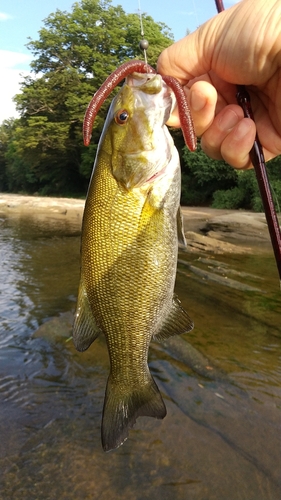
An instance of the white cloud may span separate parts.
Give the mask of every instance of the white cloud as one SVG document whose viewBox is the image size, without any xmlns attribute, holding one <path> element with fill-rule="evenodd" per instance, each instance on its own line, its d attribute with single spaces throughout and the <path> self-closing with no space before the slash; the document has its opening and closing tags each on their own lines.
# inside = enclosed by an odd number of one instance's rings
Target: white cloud
<svg viewBox="0 0 281 500">
<path fill-rule="evenodd" d="M 7 21 L 7 20 L 12 18 L 13 17 L 8 14 L 3 12 L 0 12 L 0 21 Z"/>
<path fill-rule="evenodd" d="M 19 52 L 15 52 L 6 50 L 1 50 L 0 48 L 0 65 L 1 69 L 4 68 L 13 68 L 17 66 L 23 66 L 23 69 L 27 69 L 31 60 L 31 56 L 28 54 Z"/>
<path fill-rule="evenodd" d="M 14 95 L 20 92 L 20 82 L 23 78 L 23 76 L 27 76 L 30 72 L 28 68 L 28 64 L 32 58 L 27 54 L 9 51 L 0 50 L 0 71 L 1 75 L 0 84 L 0 124 L 5 119 L 18 116 L 13 99 Z"/>
</svg>

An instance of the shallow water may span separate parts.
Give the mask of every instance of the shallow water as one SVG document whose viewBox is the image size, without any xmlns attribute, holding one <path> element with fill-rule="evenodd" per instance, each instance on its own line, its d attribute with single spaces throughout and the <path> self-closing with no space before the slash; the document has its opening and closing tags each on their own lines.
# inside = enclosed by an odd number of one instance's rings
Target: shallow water
<svg viewBox="0 0 281 500">
<path fill-rule="evenodd" d="M 54 329 L 51 336 L 34 337 L 34 332 L 51 318 L 74 309 L 79 275 L 79 238 L 76 231 L 65 223 L 28 218 L 1 218 L 0 223 L 0 255 L 1 259 L 0 308 L 0 498 L 28 500 L 55 499 L 121 499 L 256 500 L 279 499 L 281 494 L 281 334 L 280 323 L 281 301 L 275 264 L 271 254 L 211 257 L 180 252 L 180 261 L 177 282 L 177 292 L 184 306 L 195 322 L 195 329 L 183 338 L 209 360 L 204 366 L 206 377 L 195 362 L 187 364 L 169 345 L 152 344 L 150 352 L 150 368 L 165 399 L 168 415 L 163 421 L 146 418 L 139 419 L 128 440 L 118 450 L 105 454 L 101 449 L 100 426 L 104 392 L 108 371 L 108 357 L 103 339 L 97 340 L 87 352 L 81 354 Z M 247 291 L 228 286 L 230 279 L 261 291 Z"/>
</svg>

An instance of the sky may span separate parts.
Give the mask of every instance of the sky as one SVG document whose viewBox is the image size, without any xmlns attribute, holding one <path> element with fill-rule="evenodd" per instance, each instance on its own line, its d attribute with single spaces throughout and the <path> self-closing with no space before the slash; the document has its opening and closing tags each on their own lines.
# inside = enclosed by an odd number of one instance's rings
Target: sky
<svg viewBox="0 0 281 500">
<path fill-rule="evenodd" d="M 23 76 L 29 75 L 30 69 L 30 63 L 32 59 L 32 55 L 26 46 L 29 37 L 33 40 L 38 39 L 38 32 L 44 25 L 43 20 L 57 9 L 70 12 L 75 0 L 0 0 L 0 124 L 5 119 L 18 116 L 12 98 L 20 89 L 19 84 Z M 170 27 L 176 41 L 185 36 L 187 29 L 192 32 L 201 24 L 216 14 L 215 1 L 211 0 L 119 0 L 112 0 L 112 5 L 121 5 L 127 13 L 138 13 L 140 8 L 142 13 L 147 13 L 157 22 L 163 22 Z M 225 8 L 229 7 L 236 0 L 225 0 Z"/>
</svg>

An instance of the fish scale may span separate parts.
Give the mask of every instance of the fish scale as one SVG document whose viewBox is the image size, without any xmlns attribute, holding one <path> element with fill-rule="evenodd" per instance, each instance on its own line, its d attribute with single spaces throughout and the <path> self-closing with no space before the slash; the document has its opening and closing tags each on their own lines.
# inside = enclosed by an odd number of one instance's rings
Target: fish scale
<svg viewBox="0 0 281 500">
<path fill-rule="evenodd" d="M 73 332 L 74 343 L 77 349 L 83 351 L 101 334 L 105 334 L 110 360 L 110 370 L 105 397 L 102 425 L 102 443 L 106 451 L 117 447 L 124 442 L 137 417 L 144 415 L 162 418 L 166 415 L 166 409 L 158 388 L 150 373 L 147 362 L 149 345 L 152 338 L 162 339 L 190 330 L 193 324 L 173 294 L 176 272 L 177 260 L 180 187 L 180 171 L 178 154 L 164 122 L 172 103 L 171 92 L 158 74 L 147 80 L 146 74 L 135 79 L 130 76 L 130 85 L 125 84 L 111 104 L 99 146 L 84 210 L 81 245 L 81 274 L 77 307 Z M 115 123 L 115 115 L 123 117 L 126 124 Z"/>
</svg>

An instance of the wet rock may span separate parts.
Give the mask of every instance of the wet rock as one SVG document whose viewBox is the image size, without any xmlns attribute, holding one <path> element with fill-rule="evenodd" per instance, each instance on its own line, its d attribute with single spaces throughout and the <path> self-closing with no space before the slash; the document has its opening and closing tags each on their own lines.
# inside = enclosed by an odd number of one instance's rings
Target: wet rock
<svg viewBox="0 0 281 500">
<path fill-rule="evenodd" d="M 34 196 L 28 196 L 8 194 L 0 194 L 0 216 L 4 215 L 10 217 L 28 218 L 37 222 L 43 220 L 48 222 L 52 225 L 60 226 L 62 229 L 66 224 L 72 227 L 74 232 L 80 232 L 85 201 L 84 200 L 68 198 L 57 198 Z"/>
<path fill-rule="evenodd" d="M 192 265 L 187 265 L 188 269 L 196 275 L 204 280 L 208 281 L 212 281 L 224 286 L 242 291 L 258 292 L 262 293 L 262 289 L 253 286 L 242 283 L 227 277 L 228 276 L 218 276 L 217 274 L 207 271 L 201 269 L 197 267 Z M 178 270 L 179 274 L 183 271 Z M 180 261 L 178 262 L 182 263 L 185 261 Z"/>
<path fill-rule="evenodd" d="M 68 198 L 58 198 L 34 196 L 28 196 L 8 194 L 1 194 L 0 201 L 0 210 L 4 212 L 9 210 L 22 211 L 45 210 L 47 214 L 49 211 L 66 215 L 69 210 L 75 210 L 79 212 L 83 211 L 85 202 L 84 200 Z"/>
<path fill-rule="evenodd" d="M 196 253 L 201 252 L 201 253 L 210 252 L 217 254 L 232 253 L 242 254 L 251 252 L 251 248 L 238 245 L 219 240 L 219 239 L 205 235 L 200 234 L 192 231 L 185 232 L 185 234 L 187 245 L 185 250 Z"/>
<path fill-rule="evenodd" d="M 268 250 L 270 246 L 270 240 L 267 225 L 264 214 L 237 210 L 223 210 L 206 207 L 181 207 L 184 225 L 184 231 L 187 235 L 188 240 L 188 250 L 194 252 L 209 251 L 215 253 L 244 253 L 249 251 L 249 246 L 259 250 Z M 32 217 L 38 220 L 42 219 L 49 220 L 50 224 L 67 223 L 71 225 L 75 231 L 80 231 L 85 201 L 77 199 L 58 198 L 9 194 L 0 194 L 0 215 L 11 216 Z M 223 243 L 232 243 L 232 247 Z"/>
<path fill-rule="evenodd" d="M 188 367 L 194 372 L 203 377 L 208 379 L 226 381 L 230 382 L 230 378 L 220 369 L 216 366 L 213 360 L 211 360 L 205 356 L 197 349 L 193 346 L 186 340 L 179 336 L 174 336 L 165 341 L 161 347 L 167 351 L 169 355 L 173 357 Z"/>
<path fill-rule="evenodd" d="M 254 214 L 250 212 L 235 212 L 217 216 L 208 220 L 205 225 L 200 230 L 209 236 L 220 239 L 224 239 L 224 238 L 250 242 L 251 241 L 269 241 L 269 233 L 264 213 L 258 213 Z"/>
<path fill-rule="evenodd" d="M 74 316 L 72 312 L 69 311 L 61 314 L 57 317 L 52 318 L 41 325 L 39 327 L 34 333 L 33 336 L 35 338 L 42 338 L 50 342 L 55 342 L 61 339 L 67 339 L 71 337 L 72 333 L 72 328 Z"/>
<path fill-rule="evenodd" d="M 203 264 L 204 268 L 196 266 L 186 261 L 187 260 L 178 259 L 178 263 L 182 266 L 184 266 L 196 276 L 201 280 L 207 281 L 211 281 L 223 286 L 242 291 L 247 291 L 264 293 L 262 289 L 245 282 L 248 278 L 256 280 L 260 280 L 261 279 L 257 276 L 247 273 L 240 272 L 230 268 L 226 265 L 218 261 L 214 261 L 209 259 L 203 259 L 199 257 L 197 261 L 199 265 Z M 228 276 L 229 274 L 233 274 L 237 276 L 241 279 L 243 279 L 244 282 L 233 279 Z M 178 273 L 183 274 L 187 274 L 182 269 L 178 269 Z"/>
<path fill-rule="evenodd" d="M 215 364 L 202 354 L 188 342 L 177 336 L 169 339 L 163 343 L 153 343 L 151 347 L 157 350 L 166 350 L 168 354 L 177 359 L 190 368 L 196 373 L 206 378 L 213 380 L 226 380 L 226 375 L 214 365 Z M 67 339 L 71 339 L 74 316 L 72 312 L 65 312 L 56 317 L 50 319 L 40 326 L 33 334 L 33 338 L 42 338 L 49 342 L 57 342 L 61 340 L 66 341 Z M 88 351 L 87 358 L 92 360 L 97 354 L 93 351 Z M 100 347 L 96 341 L 95 345 L 95 349 L 105 349 L 104 341 Z M 85 362 L 85 353 L 83 353 L 84 360 Z"/>
</svg>

